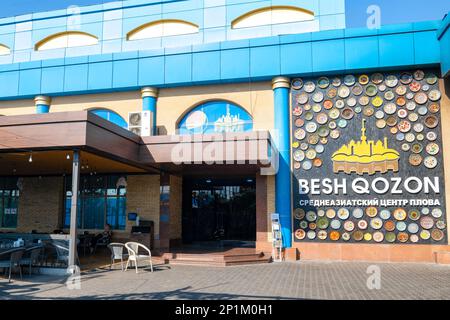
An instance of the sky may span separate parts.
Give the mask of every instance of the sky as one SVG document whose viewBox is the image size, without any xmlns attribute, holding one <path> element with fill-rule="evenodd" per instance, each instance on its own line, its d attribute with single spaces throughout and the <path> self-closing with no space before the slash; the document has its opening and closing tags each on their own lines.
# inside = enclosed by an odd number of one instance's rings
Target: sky
<svg viewBox="0 0 450 320">
<path fill-rule="evenodd" d="M 432 20 L 441 20 L 446 13 L 450 12 L 450 0 L 346 0 L 346 19 L 348 28 L 361 27 L 365 27 L 368 16 L 367 9 L 370 5 L 375 5 L 379 6 L 381 14 L 381 25 L 421 21 Z M 1 0 L 0 17 L 7 17 L 35 12 L 40 12 L 67 8 L 72 5 L 77 5 L 81 6 L 111 2 L 110 0 L 8 0 Z"/>
</svg>

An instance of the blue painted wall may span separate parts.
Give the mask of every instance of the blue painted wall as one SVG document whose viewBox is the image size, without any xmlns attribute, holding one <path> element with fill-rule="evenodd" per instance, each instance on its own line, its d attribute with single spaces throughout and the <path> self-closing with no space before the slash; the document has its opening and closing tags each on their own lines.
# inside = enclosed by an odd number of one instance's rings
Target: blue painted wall
<svg viewBox="0 0 450 320">
<path fill-rule="evenodd" d="M 345 0 L 126 0 L 97 5 L 24 15 L 15 17 L 0 19 L 0 43 L 11 48 L 12 54 L 0 57 L 0 64 L 6 64 L 48 59 L 142 50 L 157 49 L 197 44 L 214 43 L 228 40 L 245 39 L 278 35 L 283 34 L 345 28 Z M 292 5 L 314 11 L 316 19 L 311 22 L 292 23 L 235 30 L 231 29 L 231 21 L 252 10 L 272 5 Z M 128 32 L 144 24 L 161 19 L 177 19 L 186 20 L 198 25 L 200 29 L 199 34 L 184 35 L 131 41 L 127 41 L 126 36 Z M 50 50 L 38 52 L 33 49 L 37 42 L 53 34 L 70 30 L 83 31 L 97 36 L 100 40 L 98 45 L 74 48 Z"/>
<path fill-rule="evenodd" d="M 450 75 L 450 14 L 448 15 L 447 15 L 443 22 L 441 27 L 438 32 L 438 35 L 441 47 L 441 66 L 442 74 L 447 76 Z"/>
<path fill-rule="evenodd" d="M 436 33 L 441 25 L 440 20 L 430 22 L 391 26 L 372 31 L 365 29 L 331 30 L 312 33 L 279 36 L 245 40 L 228 41 L 212 44 L 194 45 L 185 47 L 95 55 L 0 65 L 0 100 L 28 98 L 41 94 L 53 96 L 132 90 L 138 90 L 144 86 L 160 87 L 189 86 L 197 84 L 205 84 L 268 80 L 278 75 L 289 76 L 303 76 L 393 68 L 402 68 L 418 66 L 437 65 L 441 62 L 441 47 Z"/>
</svg>

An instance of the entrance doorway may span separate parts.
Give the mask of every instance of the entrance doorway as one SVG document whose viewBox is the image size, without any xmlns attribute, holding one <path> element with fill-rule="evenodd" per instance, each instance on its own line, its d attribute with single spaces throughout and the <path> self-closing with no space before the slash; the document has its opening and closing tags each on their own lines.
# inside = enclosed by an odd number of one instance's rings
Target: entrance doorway
<svg viewBox="0 0 450 320">
<path fill-rule="evenodd" d="M 237 247 L 242 246 L 253 246 L 256 239 L 256 186 L 254 177 L 224 178 L 189 178 L 185 177 L 183 185 L 183 218 L 182 229 L 183 243 L 188 244 L 198 243 L 202 245 L 216 245 L 220 243 L 220 245 Z"/>
</svg>

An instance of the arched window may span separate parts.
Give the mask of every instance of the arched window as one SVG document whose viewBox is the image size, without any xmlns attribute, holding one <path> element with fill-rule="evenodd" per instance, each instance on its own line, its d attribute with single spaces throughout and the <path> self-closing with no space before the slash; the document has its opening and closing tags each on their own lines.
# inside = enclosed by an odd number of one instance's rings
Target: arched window
<svg viewBox="0 0 450 320">
<path fill-rule="evenodd" d="M 272 6 L 258 9 L 251 11 L 233 20 L 231 25 L 233 29 L 252 27 L 267 25 L 277 24 L 298 22 L 314 20 L 314 12 L 301 8 L 290 6 Z"/>
<path fill-rule="evenodd" d="M 69 31 L 55 34 L 48 37 L 38 42 L 35 46 L 35 50 L 37 51 L 55 49 L 74 47 L 87 46 L 94 45 L 98 44 L 98 38 L 90 34 L 82 32 L 76 31 Z"/>
<path fill-rule="evenodd" d="M 0 44 L 0 56 L 3 55 L 9 55 L 10 53 L 10 48 L 4 45 Z"/>
<path fill-rule="evenodd" d="M 118 114 L 113 111 L 105 109 L 93 109 L 89 111 L 117 125 L 126 129 L 128 129 L 128 125 L 126 121 Z"/>
<path fill-rule="evenodd" d="M 171 20 L 160 20 L 145 24 L 131 31 L 127 35 L 127 40 L 137 40 L 160 37 L 170 36 L 199 33 L 199 29 L 198 25 L 186 21 L 170 19 Z"/>
<path fill-rule="evenodd" d="M 218 100 L 220 101 L 211 101 L 197 106 L 188 112 L 178 123 L 179 134 L 211 133 L 234 132 L 238 132 L 253 131 L 253 120 L 249 113 L 241 107 L 230 102 Z"/>
</svg>

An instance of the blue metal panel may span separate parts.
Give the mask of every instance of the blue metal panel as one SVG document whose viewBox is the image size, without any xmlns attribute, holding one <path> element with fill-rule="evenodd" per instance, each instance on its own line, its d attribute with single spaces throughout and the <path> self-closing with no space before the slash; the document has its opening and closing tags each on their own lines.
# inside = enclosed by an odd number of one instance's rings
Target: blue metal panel
<svg viewBox="0 0 450 320">
<path fill-rule="evenodd" d="M 325 41 L 318 41 L 312 43 L 313 69 L 314 72 L 326 72 L 341 71 L 345 70 L 345 49 L 344 40 L 329 40 Z M 330 53 L 332 53 L 332 58 L 330 58 Z"/>
<path fill-rule="evenodd" d="M 386 67 L 414 65 L 414 38 L 412 33 L 403 33 L 405 34 L 383 35 L 379 37 L 379 53 L 380 65 Z"/>
<path fill-rule="evenodd" d="M 165 84 L 186 83 L 192 81 L 192 54 L 179 54 L 177 55 L 172 55 L 166 56 L 165 65 Z"/>
<path fill-rule="evenodd" d="M 265 77 L 276 75 L 280 75 L 280 63 L 268 63 L 268 57 L 274 61 L 280 61 L 280 46 L 263 46 L 263 47 L 250 48 L 250 73 L 252 78 Z"/>
<path fill-rule="evenodd" d="M 428 63 L 440 63 L 440 45 L 436 35 L 436 31 L 428 31 L 426 32 L 422 32 L 414 33 L 414 43 L 420 43 L 420 45 L 414 45 L 414 51 L 415 61 L 420 61 L 421 64 Z"/>
<path fill-rule="evenodd" d="M 31 69 L 27 70 L 21 70 L 20 72 L 19 95 L 27 96 L 28 95 L 35 94 L 39 94 L 41 89 L 41 69 Z"/>
<path fill-rule="evenodd" d="M 193 53 L 193 81 L 195 82 L 200 81 L 204 81 L 218 79 L 220 78 L 220 51 L 207 51 L 209 52 Z"/>
<path fill-rule="evenodd" d="M 378 51 L 378 37 L 359 37 L 355 38 L 345 39 L 345 66 L 347 70 L 352 70 L 365 69 L 376 68 L 379 66 Z"/>
<path fill-rule="evenodd" d="M 299 43 L 280 45 L 280 54 L 281 74 L 286 75 L 304 74 L 307 75 L 313 71 L 313 66 L 312 47 L 311 43 L 308 42 L 304 43 Z"/>
<path fill-rule="evenodd" d="M 41 94 L 45 94 L 56 93 L 60 93 L 64 91 L 64 67 L 58 66 L 60 67 L 53 67 L 43 68 L 42 71 Z"/>
<path fill-rule="evenodd" d="M 140 86 L 159 85 L 164 84 L 164 56 L 159 56 L 155 57 L 144 58 L 139 60 L 139 70 L 138 83 Z"/>
<path fill-rule="evenodd" d="M 441 58 L 440 56 L 441 62 L 441 66 L 442 74 L 448 76 L 450 72 L 450 13 L 444 20 L 441 27 L 438 31 L 438 36 L 440 43 L 441 51 L 440 49 Z"/>
<path fill-rule="evenodd" d="M 223 80 L 242 79 L 250 77 L 250 51 L 248 47 L 243 49 L 225 50 L 221 51 L 221 79 Z"/>
<path fill-rule="evenodd" d="M 280 221 L 282 229 L 283 242 L 283 246 L 287 248 L 291 247 L 292 243 L 291 201 L 291 193 L 290 148 L 290 140 L 289 135 L 290 131 L 289 118 L 289 88 L 278 88 L 274 90 L 274 121 L 275 119 L 274 128 L 278 131 L 279 137 L 277 147 L 279 154 L 279 163 L 278 172 L 275 179 L 275 210 L 280 216 Z"/>
<path fill-rule="evenodd" d="M 17 71 L 7 71 L 9 72 L 4 72 L 0 73 L 0 83 L 3 85 L 0 85 L 0 97 L 14 97 L 18 95 L 19 85 L 19 72 Z"/>
<path fill-rule="evenodd" d="M 113 64 L 110 60 L 110 62 L 105 62 L 93 63 L 89 64 L 88 77 L 88 90 L 102 90 L 112 88 Z"/>
<path fill-rule="evenodd" d="M 113 88 L 123 88 L 137 86 L 138 80 L 138 59 L 131 59 L 129 60 L 125 60 L 115 61 L 113 64 Z"/>
<path fill-rule="evenodd" d="M 81 64 L 79 65 L 70 65 L 65 67 L 64 85 L 64 89 L 66 92 L 81 91 L 86 91 L 88 87 L 87 83 L 88 83 L 88 64 Z"/>
</svg>

